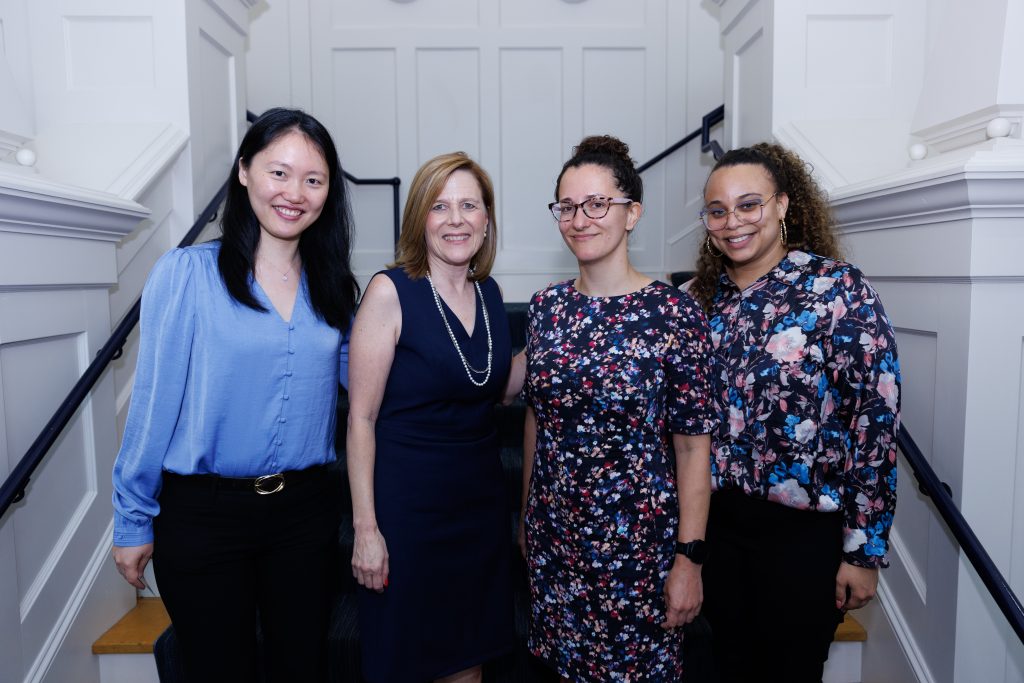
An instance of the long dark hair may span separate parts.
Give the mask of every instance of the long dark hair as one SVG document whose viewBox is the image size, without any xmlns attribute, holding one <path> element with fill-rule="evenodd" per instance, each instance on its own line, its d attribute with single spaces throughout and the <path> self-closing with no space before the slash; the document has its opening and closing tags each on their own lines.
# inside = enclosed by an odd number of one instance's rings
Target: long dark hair
<svg viewBox="0 0 1024 683">
<path fill-rule="evenodd" d="M 351 270 L 352 222 L 348 196 L 337 150 L 327 129 L 313 117 L 297 109 L 275 108 L 267 111 L 252 124 L 241 142 L 228 178 L 229 185 L 222 221 L 222 234 L 218 265 L 221 276 L 230 295 L 240 303 L 258 311 L 266 311 L 253 294 L 249 278 L 254 274 L 255 258 L 261 235 L 259 223 L 249 201 L 247 189 L 239 180 L 239 168 L 247 166 L 256 155 L 282 136 L 293 131 L 301 132 L 322 153 L 329 171 L 327 197 L 319 218 L 303 232 L 299 241 L 299 251 L 307 279 L 311 307 L 318 316 L 331 326 L 342 331 L 348 329 L 360 291 Z"/>
</svg>

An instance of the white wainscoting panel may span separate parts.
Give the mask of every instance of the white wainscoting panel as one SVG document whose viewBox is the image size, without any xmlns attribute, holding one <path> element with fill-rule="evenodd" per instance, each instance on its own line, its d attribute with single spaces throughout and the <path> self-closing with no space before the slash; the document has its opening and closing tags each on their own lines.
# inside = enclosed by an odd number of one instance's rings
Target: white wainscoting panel
<svg viewBox="0 0 1024 683">
<path fill-rule="evenodd" d="M 361 177 L 388 177 L 396 175 L 400 139 L 397 124 L 398 109 L 400 104 L 396 49 L 388 48 L 333 49 L 330 54 L 330 68 L 317 79 L 315 85 L 319 94 L 318 107 L 315 112 L 331 130 L 346 165 L 352 173 Z M 402 93 L 402 104 L 412 94 L 407 91 Z"/>
<path fill-rule="evenodd" d="M 806 86 L 813 89 L 830 88 L 888 88 L 891 84 L 893 73 L 893 15 L 808 15 L 806 19 Z M 871 51 L 863 48 L 868 45 L 872 46 Z M 855 54 L 857 59 L 850 58 Z"/>
<path fill-rule="evenodd" d="M 125 88 L 150 89 L 155 87 L 154 31 L 152 17 L 144 16 L 86 16 L 64 15 L 64 39 L 67 46 L 66 59 L 67 87 L 71 90 L 104 90 Z M 104 46 L 103 51 L 96 48 L 100 45 Z"/>
<path fill-rule="evenodd" d="M 547 27 L 574 29 L 581 27 L 592 27 L 607 28 L 612 27 L 635 28 L 644 26 L 649 11 L 646 3 L 622 2 L 618 0 L 588 0 L 584 3 L 577 0 L 500 0 L 500 21 L 503 26 L 536 28 Z"/>
<path fill-rule="evenodd" d="M 684 44 L 685 29 L 695 13 L 713 25 L 706 8 L 686 8 L 661 0 L 625 3 L 614 0 L 516 0 L 413 0 L 310 0 L 308 4 L 292 3 L 287 10 L 262 7 L 254 16 L 253 34 L 268 37 L 249 45 L 253 60 L 267 76 L 252 74 L 253 90 L 266 104 L 289 102 L 306 106 L 327 124 L 338 143 L 346 169 L 359 177 L 401 177 L 403 199 L 418 165 L 435 154 L 459 149 L 470 153 L 492 176 L 496 184 L 501 241 L 495 273 L 509 301 L 522 301 L 549 282 L 575 274 L 576 266 L 546 212 L 560 166 L 584 134 L 610 133 L 626 139 L 637 162 L 643 162 L 697 126 L 704 111 L 688 112 L 688 60 L 669 57 L 669 42 Z M 664 244 L 667 216 L 675 216 L 686 200 L 675 187 L 667 187 L 664 166 L 645 176 L 647 215 L 632 245 L 639 266 L 659 278 L 670 269 Z M 353 259 L 361 282 L 391 257 L 391 199 L 380 188 L 360 187 L 354 190 L 358 234 Z M 672 182 L 687 183 L 687 166 L 677 160 Z M 281 54 L 284 37 L 289 41 L 287 65 L 276 64 L 269 53 Z M 721 88 L 717 75 L 699 70 L 699 78 Z"/>
<path fill-rule="evenodd" d="M 416 49 L 416 100 L 418 157 L 420 164 L 439 154 L 460 150 L 465 152 L 475 159 L 480 159 L 481 111 L 481 79 L 480 50 L 470 49 Z"/>
<path fill-rule="evenodd" d="M 246 128 L 244 87 L 247 80 L 244 55 L 246 34 L 233 15 L 210 2 L 197 2 L 188 4 L 186 28 L 188 47 L 188 85 L 191 144 L 193 201 L 197 213 L 215 194 L 226 179 L 242 134 Z"/>
<path fill-rule="evenodd" d="M 457 26 L 462 27 L 473 27 L 479 24 L 479 7 L 478 0 L 384 0 L 330 0 L 332 25 L 336 27 L 353 28 L 367 27 L 382 28 L 416 28 Z"/>
<path fill-rule="evenodd" d="M 500 62 L 501 104 L 501 166 L 498 176 L 497 198 L 501 235 L 500 266 L 504 269 L 524 269 L 526 263 L 532 263 L 536 273 L 568 272 L 576 266 L 560 239 L 557 224 L 545 205 L 555 200 L 555 179 L 565 157 L 565 149 L 574 142 L 566 139 L 561 125 L 538 125 L 538 121 L 551 120 L 561 121 L 564 106 L 561 94 L 566 87 L 563 65 L 563 51 L 556 49 L 509 49 L 501 50 Z M 546 172 L 522 173 L 525 168 L 552 169 Z"/>
</svg>

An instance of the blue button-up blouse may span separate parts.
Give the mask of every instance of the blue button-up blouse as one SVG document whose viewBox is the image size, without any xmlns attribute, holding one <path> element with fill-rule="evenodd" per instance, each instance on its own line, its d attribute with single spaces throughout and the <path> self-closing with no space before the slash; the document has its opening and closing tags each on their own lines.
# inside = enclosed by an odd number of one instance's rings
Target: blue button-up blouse
<svg viewBox="0 0 1024 683">
<path fill-rule="evenodd" d="M 262 313 L 239 303 L 228 294 L 217 266 L 220 242 L 169 251 L 154 267 L 142 297 L 139 353 L 132 397 L 120 452 L 113 469 L 114 543 L 122 547 L 152 542 L 152 519 L 158 514 L 162 472 L 248 477 L 311 467 L 334 460 L 335 413 L 339 381 L 347 387 L 348 337 L 317 317 L 309 302 L 308 284 L 303 276 L 290 322 L 283 320 L 257 282 L 251 281 L 253 292 L 266 311 Z"/>
</svg>

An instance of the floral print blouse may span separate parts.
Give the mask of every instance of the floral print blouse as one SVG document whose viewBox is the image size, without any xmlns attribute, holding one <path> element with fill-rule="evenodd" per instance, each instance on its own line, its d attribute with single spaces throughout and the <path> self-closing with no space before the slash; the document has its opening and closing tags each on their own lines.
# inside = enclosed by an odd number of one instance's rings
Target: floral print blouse
<svg viewBox="0 0 1024 683">
<path fill-rule="evenodd" d="M 887 567 L 888 536 L 896 503 L 896 435 L 899 426 L 900 376 L 894 333 L 875 291 L 854 265 L 799 251 L 792 251 L 771 271 L 742 291 L 723 273 L 709 315 L 720 383 L 716 389 L 723 419 L 713 441 L 713 490 L 734 489 L 792 507 L 827 512 L 841 511 L 844 518 L 844 561 L 862 567 Z"/>
</svg>

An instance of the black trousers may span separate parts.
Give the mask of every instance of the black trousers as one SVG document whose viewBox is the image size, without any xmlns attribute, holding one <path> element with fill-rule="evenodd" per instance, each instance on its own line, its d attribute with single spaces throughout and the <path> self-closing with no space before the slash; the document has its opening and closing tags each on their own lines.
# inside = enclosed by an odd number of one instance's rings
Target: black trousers
<svg viewBox="0 0 1024 683">
<path fill-rule="evenodd" d="M 159 589 L 177 635 L 188 683 L 325 681 L 326 677 L 326 639 L 337 548 L 338 496 L 324 467 L 319 472 L 270 495 L 258 495 L 252 490 L 225 490 L 214 478 L 165 475 L 160 499 L 161 511 L 154 521 L 154 569 Z M 257 648 L 257 621 L 263 637 L 262 653 Z"/>
<path fill-rule="evenodd" d="M 710 553 L 703 570 L 705 615 L 711 625 L 714 657 L 720 683 L 769 683 L 776 681 L 791 683 L 819 683 L 837 625 L 843 620 L 843 613 L 835 607 L 835 581 L 842 555 L 842 518 L 840 514 L 803 511 L 746 496 L 740 492 L 726 491 L 713 493 L 707 535 Z"/>
</svg>

